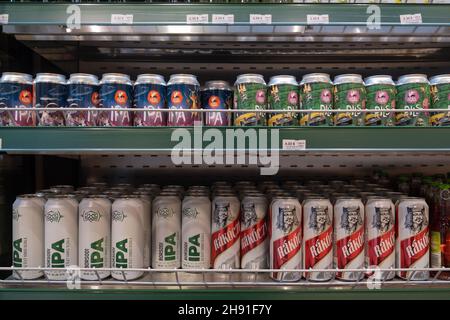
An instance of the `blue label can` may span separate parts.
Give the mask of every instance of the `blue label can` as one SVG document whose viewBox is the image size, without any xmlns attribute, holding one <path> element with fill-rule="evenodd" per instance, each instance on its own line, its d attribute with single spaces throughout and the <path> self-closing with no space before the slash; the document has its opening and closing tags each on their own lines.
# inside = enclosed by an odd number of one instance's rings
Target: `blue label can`
<svg viewBox="0 0 450 320">
<path fill-rule="evenodd" d="M 98 107 L 99 103 L 99 92 L 98 79 L 96 76 L 87 74 L 72 74 L 68 82 L 68 98 L 67 100 L 69 108 L 77 108 L 94 109 Z M 71 126 L 95 126 L 97 122 L 97 111 L 67 111 L 66 125 Z"/>
<path fill-rule="evenodd" d="M 35 108 L 65 108 L 67 105 L 67 85 L 65 76 L 57 74 L 45 73 L 38 73 L 34 82 L 34 92 Z M 65 115 L 63 111 L 38 111 L 39 119 L 39 125 L 44 126 L 63 126 L 65 123 Z"/>
<path fill-rule="evenodd" d="M 191 109 L 194 110 L 200 108 L 199 97 L 199 84 L 195 76 L 191 75 L 177 74 L 179 75 L 172 75 L 168 83 L 167 90 L 167 101 L 169 109 L 178 110 L 183 109 L 187 110 Z M 167 124 L 169 126 L 193 126 L 195 121 L 200 121 L 200 114 L 197 112 L 169 112 Z"/>
<path fill-rule="evenodd" d="M 231 88 L 227 82 L 223 81 L 210 81 L 205 84 L 205 88 L 201 92 L 201 103 L 202 109 L 209 110 L 227 110 L 231 109 L 233 102 L 233 92 Z M 225 112 L 207 112 L 204 117 L 205 125 L 210 126 L 226 126 L 230 125 L 230 115 Z"/>
<path fill-rule="evenodd" d="M 0 80 L 0 108 L 31 108 L 33 105 L 33 97 L 32 76 L 27 74 L 4 72 Z M 25 111 L 16 110 L 12 111 L 0 111 L 0 126 L 35 126 L 35 113 L 32 111 Z"/>
<path fill-rule="evenodd" d="M 167 123 L 167 113 L 156 111 L 157 110 L 166 108 L 166 85 L 163 77 L 159 75 L 147 74 L 139 75 L 134 86 L 134 98 L 135 108 L 140 109 L 147 109 L 149 111 L 135 112 L 134 119 L 134 126 L 165 126 Z"/>
<path fill-rule="evenodd" d="M 128 111 L 122 111 L 119 109 L 128 108 L 132 108 L 133 88 L 129 76 L 120 74 L 104 74 L 100 84 L 99 96 L 100 98 L 100 108 L 109 108 L 113 111 L 103 111 L 99 112 L 98 121 L 99 126 L 132 126 L 132 112 Z"/>
</svg>

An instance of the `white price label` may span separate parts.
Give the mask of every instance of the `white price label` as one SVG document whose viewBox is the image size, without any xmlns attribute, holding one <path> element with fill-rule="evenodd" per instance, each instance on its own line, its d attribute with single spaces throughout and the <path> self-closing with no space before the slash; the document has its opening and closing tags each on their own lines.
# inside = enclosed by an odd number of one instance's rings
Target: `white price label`
<svg viewBox="0 0 450 320">
<path fill-rule="evenodd" d="M 0 149 L 2 149 L 2 139 L 0 137 Z"/>
<path fill-rule="evenodd" d="M 9 14 L 0 14 L 0 24 L 8 24 L 9 20 Z"/>
<path fill-rule="evenodd" d="M 313 15 L 308 14 L 307 17 L 307 23 L 310 24 L 329 24 L 329 16 L 328 14 L 318 15 L 315 14 Z"/>
<path fill-rule="evenodd" d="M 282 142 L 282 150 L 306 150 L 306 140 L 299 140 L 287 139 L 283 139 Z"/>
<path fill-rule="evenodd" d="M 234 24 L 234 14 L 212 14 L 212 23 L 219 24 Z"/>
<path fill-rule="evenodd" d="M 199 14 L 201 15 L 193 14 L 190 14 L 186 15 L 186 23 L 189 24 L 201 24 L 208 23 L 209 21 L 209 19 L 208 14 Z"/>
<path fill-rule="evenodd" d="M 111 14 L 111 24 L 133 24 L 133 14 Z"/>
<path fill-rule="evenodd" d="M 271 24 L 272 22 L 272 15 L 270 14 L 250 14 L 250 24 Z"/>
<path fill-rule="evenodd" d="M 418 14 L 412 14 L 400 15 L 400 20 L 401 24 L 422 24 L 422 17 L 420 13 L 416 13 Z"/>
</svg>

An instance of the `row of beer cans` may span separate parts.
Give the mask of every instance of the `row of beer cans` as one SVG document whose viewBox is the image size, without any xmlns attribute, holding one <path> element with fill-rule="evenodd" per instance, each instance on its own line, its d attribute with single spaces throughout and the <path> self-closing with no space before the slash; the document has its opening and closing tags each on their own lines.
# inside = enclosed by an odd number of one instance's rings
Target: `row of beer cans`
<svg viewBox="0 0 450 320">
<path fill-rule="evenodd" d="M 429 126 L 446 126 L 450 124 L 450 113 L 445 111 L 433 112 L 421 112 L 416 109 L 448 109 L 450 104 L 450 74 L 444 74 L 429 78 L 423 74 L 410 74 L 402 76 L 395 83 L 390 75 L 374 75 L 364 79 L 358 74 L 342 74 L 335 77 L 333 82 L 328 74 L 322 73 L 305 74 L 300 82 L 293 75 L 279 75 L 271 77 L 268 85 L 261 74 L 243 74 L 238 76 L 233 87 L 223 80 L 207 81 L 201 89 L 196 76 L 189 74 L 173 74 L 167 83 L 162 75 L 141 73 L 133 83 L 128 75 L 116 73 L 105 73 L 100 81 L 95 75 L 80 73 L 72 74 L 68 80 L 63 74 L 39 73 L 34 79 L 28 74 L 4 72 L 0 80 L 0 107 L 7 109 L 0 113 L 0 125 L 7 126 L 117 126 L 191 126 L 197 121 L 209 126 L 297 126 Z M 92 111 L 71 111 L 53 110 L 36 112 L 27 110 L 7 111 L 8 108 L 32 108 L 72 108 L 91 109 Z M 296 113 L 292 110 L 311 110 L 307 113 Z M 112 111 L 95 111 L 97 107 L 106 108 Z M 146 111 L 136 112 L 123 110 L 133 108 Z M 231 115 L 229 109 L 244 110 Z M 212 110 L 203 115 L 198 109 Z M 375 111 L 364 113 L 357 110 L 368 109 Z M 395 109 L 412 110 L 403 112 L 394 112 Z M 161 112 L 160 109 L 174 109 L 170 112 Z M 329 112 L 332 110 L 342 110 L 345 112 Z M 271 110 L 283 110 L 283 112 L 271 112 Z M 179 109 L 192 111 L 183 112 Z"/>
<path fill-rule="evenodd" d="M 304 277 L 310 281 L 327 281 L 335 278 L 346 281 L 357 281 L 367 275 L 362 269 L 366 268 L 383 269 L 375 275 L 387 280 L 394 278 L 393 268 L 410 269 L 396 273 L 402 279 L 428 280 L 429 255 L 428 206 L 422 198 L 412 198 L 376 185 L 349 185 L 342 181 L 331 181 L 327 186 L 311 180 L 306 186 L 300 186 L 295 182 L 285 182 L 282 187 L 271 181 L 258 184 L 242 181 L 232 186 L 227 182 L 217 182 L 210 187 L 204 186 L 167 186 L 147 185 L 134 189 L 128 184 L 106 189 L 103 183 L 73 191 L 71 186 L 59 186 L 35 194 L 18 196 L 13 205 L 13 266 L 20 268 L 40 267 L 53 268 L 45 274 L 50 280 L 63 280 L 67 278 L 66 272 L 57 269 L 75 266 L 93 269 L 80 272 L 83 280 L 98 280 L 111 276 L 118 280 L 132 280 L 141 277 L 145 271 L 126 271 L 126 269 L 217 269 L 221 270 L 238 269 L 263 270 L 268 268 L 277 270 L 269 274 L 276 281 L 297 281 Z M 14 271 L 14 277 L 24 279 L 41 278 L 43 271 Z M 117 268 L 113 271 L 96 271 L 92 268 Z"/>
</svg>

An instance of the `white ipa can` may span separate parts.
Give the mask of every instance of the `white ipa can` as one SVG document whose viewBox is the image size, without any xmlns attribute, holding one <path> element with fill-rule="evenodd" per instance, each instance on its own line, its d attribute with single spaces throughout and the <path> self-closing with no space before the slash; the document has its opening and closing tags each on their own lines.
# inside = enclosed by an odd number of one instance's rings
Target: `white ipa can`
<svg viewBox="0 0 450 320">
<path fill-rule="evenodd" d="M 45 200 L 41 197 L 31 194 L 18 196 L 13 205 L 13 237 L 12 241 L 13 245 L 13 266 L 21 268 L 44 267 L 44 210 Z M 13 272 L 14 279 L 36 279 L 43 275 L 43 271 L 20 271 L 19 273 Z"/>
<path fill-rule="evenodd" d="M 45 205 L 44 223 L 45 229 L 45 260 L 47 268 L 67 268 L 73 266 L 77 266 L 78 262 L 78 203 L 73 195 L 56 195 L 49 198 Z M 70 278 L 66 271 L 53 271 L 47 271 L 48 280 L 66 280 Z"/>
<path fill-rule="evenodd" d="M 80 267 L 87 268 L 110 268 L 111 236 L 111 203 L 106 196 L 93 195 L 83 199 L 79 205 L 79 261 Z M 81 271 L 81 279 L 86 280 L 93 280 L 104 279 L 110 275 L 110 271 L 101 271 L 97 272 L 91 271 Z"/>
<path fill-rule="evenodd" d="M 180 258 L 181 254 L 180 237 L 181 239 L 181 201 L 179 197 L 174 195 L 162 195 L 155 197 L 152 206 L 152 267 L 155 269 L 176 268 L 180 268 L 181 264 Z"/>
<path fill-rule="evenodd" d="M 145 210 L 143 201 L 137 196 L 130 196 L 118 197 L 112 204 L 111 254 L 112 268 L 135 269 L 139 269 L 144 267 L 144 257 L 145 239 L 144 220 Z M 111 271 L 112 277 L 118 280 L 133 280 L 143 275 L 143 271 Z"/>
</svg>

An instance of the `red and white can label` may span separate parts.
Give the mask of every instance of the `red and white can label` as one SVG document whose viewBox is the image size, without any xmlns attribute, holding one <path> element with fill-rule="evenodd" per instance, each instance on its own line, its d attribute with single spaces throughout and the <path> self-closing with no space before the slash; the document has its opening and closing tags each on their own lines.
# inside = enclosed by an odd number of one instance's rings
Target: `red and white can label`
<svg viewBox="0 0 450 320">
<path fill-rule="evenodd" d="M 267 238 L 267 226 L 264 218 L 254 225 L 241 232 L 241 258 L 253 249 L 262 244 Z"/>
<path fill-rule="evenodd" d="M 428 253 L 429 249 L 429 228 L 425 227 L 421 232 L 409 238 L 407 238 L 401 241 L 400 246 L 401 253 L 400 264 L 401 268 L 410 268 L 418 261 Z M 406 277 L 407 272 L 402 270 L 401 275 L 402 277 Z"/>
<path fill-rule="evenodd" d="M 224 252 L 228 249 L 232 247 L 239 239 L 240 231 L 240 226 L 239 219 L 235 219 L 229 224 L 224 228 L 220 229 L 212 234 L 212 255 L 211 259 L 213 267 L 214 266 L 214 262 L 219 255 Z"/>
<path fill-rule="evenodd" d="M 357 230 L 357 231 L 346 237 L 341 239 L 337 240 L 336 244 L 337 248 L 337 261 L 338 265 L 336 266 L 340 269 L 345 269 L 349 263 L 359 256 L 359 255 L 363 253 L 364 247 L 364 228 L 362 227 Z M 341 273 L 338 273 L 338 277 L 341 276 Z"/>
<path fill-rule="evenodd" d="M 320 261 L 331 252 L 332 248 L 332 227 L 330 226 L 326 231 L 313 238 L 309 239 L 305 241 L 305 269 L 308 269 L 312 268 Z"/>
<path fill-rule="evenodd" d="M 280 238 L 273 241 L 273 269 L 281 269 L 281 267 L 293 258 L 300 251 L 301 247 L 302 235 L 300 225 L 294 231 L 285 236 Z M 276 278 L 276 273 L 274 275 Z"/>
</svg>

